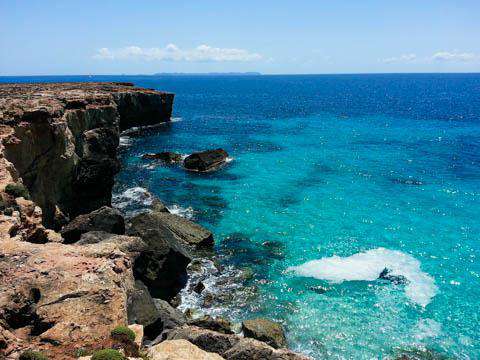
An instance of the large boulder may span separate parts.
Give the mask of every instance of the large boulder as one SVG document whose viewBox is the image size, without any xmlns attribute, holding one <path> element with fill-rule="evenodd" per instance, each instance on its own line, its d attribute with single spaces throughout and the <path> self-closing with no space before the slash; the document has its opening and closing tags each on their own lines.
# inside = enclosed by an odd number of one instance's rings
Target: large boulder
<svg viewBox="0 0 480 360">
<path fill-rule="evenodd" d="M 256 319 L 247 320 L 242 322 L 242 329 L 246 337 L 250 337 L 264 342 L 275 348 L 282 348 L 287 346 L 287 344 L 284 332 L 282 325 L 264 318 L 260 318 Z"/>
<path fill-rule="evenodd" d="M 214 244 L 213 234 L 209 231 L 201 226 L 187 219 L 177 215 L 166 212 L 155 212 L 156 217 L 168 231 L 184 244 L 196 248 L 212 248 Z"/>
<path fill-rule="evenodd" d="M 197 360 L 222 360 L 223 358 L 217 354 L 205 351 L 185 340 L 168 340 L 152 347 L 148 350 L 148 355 L 151 360 L 184 360 L 188 359 Z"/>
<path fill-rule="evenodd" d="M 187 170 L 203 172 L 207 172 L 216 170 L 223 165 L 226 161 L 228 157 L 228 153 L 223 149 L 219 148 L 219 149 L 203 151 L 201 152 L 193 153 L 185 158 L 184 162 L 184 166 Z"/>
<path fill-rule="evenodd" d="M 80 215 L 75 218 L 69 223 L 63 227 L 60 233 L 64 239 L 64 242 L 68 244 L 76 242 L 80 239 L 82 234 L 91 231 L 102 231 L 115 234 L 125 234 L 125 225 L 123 216 L 119 211 L 110 207 L 104 206 L 87 214 Z"/>
<path fill-rule="evenodd" d="M 141 253 L 135 262 L 134 271 L 135 277 L 143 282 L 149 289 L 152 296 L 166 300 L 173 298 L 186 283 L 187 277 L 186 267 L 191 260 L 189 253 L 185 248 L 164 224 L 159 212 L 148 212 L 137 215 L 130 220 L 127 229 L 129 235 L 140 237 L 147 244 L 147 250 Z"/>
</svg>

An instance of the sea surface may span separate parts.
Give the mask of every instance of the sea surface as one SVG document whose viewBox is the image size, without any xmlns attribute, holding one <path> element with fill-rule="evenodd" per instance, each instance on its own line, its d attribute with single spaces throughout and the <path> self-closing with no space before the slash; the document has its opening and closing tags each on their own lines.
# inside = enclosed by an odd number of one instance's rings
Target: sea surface
<svg viewBox="0 0 480 360">
<path fill-rule="evenodd" d="M 193 219 L 213 231 L 222 272 L 212 270 L 205 282 L 207 292 L 230 293 L 212 305 L 196 298 L 185 299 L 183 306 L 203 306 L 203 311 L 228 316 L 237 321 L 247 318 L 266 317 L 279 321 L 285 326 L 290 346 L 317 359 L 389 359 L 407 351 L 430 359 L 441 358 L 480 359 L 480 74 L 386 74 L 381 75 L 231 76 L 137 76 L 0 78 L 0 81 L 93 81 L 111 80 L 132 81 L 135 85 L 175 92 L 174 121 L 167 125 L 125 133 L 121 140 L 123 168 L 116 183 L 116 204 L 127 211 L 134 211 L 151 200 L 146 190 L 160 198 L 175 212 Z M 186 172 L 177 166 L 167 167 L 139 158 L 146 152 L 175 151 L 185 154 L 218 147 L 228 150 L 231 160 L 221 171 L 205 175 Z M 243 282 L 239 286 L 230 282 L 236 277 Z"/>
</svg>

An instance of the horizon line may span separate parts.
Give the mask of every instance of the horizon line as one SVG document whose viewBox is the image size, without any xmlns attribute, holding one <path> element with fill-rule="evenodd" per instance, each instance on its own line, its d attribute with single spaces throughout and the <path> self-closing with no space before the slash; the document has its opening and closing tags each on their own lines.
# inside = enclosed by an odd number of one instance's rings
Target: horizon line
<svg viewBox="0 0 480 360">
<path fill-rule="evenodd" d="M 166 73 L 144 74 L 139 73 L 137 74 L 127 74 L 123 73 L 117 74 L 30 74 L 26 75 L 24 74 L 20 75 L 0 74 L 0 78 L 26 77 L 62 77 L 69 76 L 88 77 L 111 76 L 123 76 L 127 77 L 140 76 L 156 77 L 167 76 L 203 76 L 207 75 L 214 76 L 243 76 L 247 77 L 264 76 L 308 76 L 306 75 L 315 76 L 342 75 L 419 75 L 423 74 L 428 75 L 443 75 L 466 74 L 476 75 L 480 73 L 480 71 L 474 72 L 468 71 L 446 72 L 349 72 L 341 73 L 343 72 L 335 73 L 265 73 L 255 72 L 250 72 L 176 72 Z"/>
</svg>

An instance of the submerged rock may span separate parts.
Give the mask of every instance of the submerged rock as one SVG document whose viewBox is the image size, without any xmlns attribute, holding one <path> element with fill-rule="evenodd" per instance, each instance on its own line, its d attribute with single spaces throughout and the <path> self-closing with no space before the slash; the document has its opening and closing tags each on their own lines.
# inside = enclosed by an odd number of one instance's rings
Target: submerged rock
<svg viewBox="0 0 480 360">
<path fill-rule="evenodd" d="M 224 150 L 219 148 L 214 150 L 209 150 L 201 152 L 193 153 L 185 158 L 184 162 L 184 166 L 187 170 L 203 172 L 207 172 L 216 170 L 223 165 L 226 161 L 228 157 L 228 153 Z"/>
<path fill-rule="evenodd" d="M 115 234 L 125 234 L 125 225 L 123 217 L 119 211 L 110 207 L 104 206 L 90 213 L 78 216 L 62 228 L 61 233 L 65 243 L 73 243 L 78 241 L 83 233 L 91 231 L 103 231 Z"/>
<path fill-rule="evenodd" d="M 194 360 L 222 360 L 223 358 L 217 354 L 205 351 L 185 340 L 168 340 L 152 347 L 148 351 L 148 355 L 151 360 L 184 360 L 189 359 Z"/>
<path fill-rule="evenodd" d="M 242 322 L 242 329 L 245 336 L 256 339 L 262 341 L 275 348 L 282 348 L 287 346 L 287 344 L 283 328 L 281 324 L 263 318 L 254 319 L 248 320 Z"/>
<path fill-rule="evenodd" d="M 142 155 L 142 159 L 147 159 L 160 160 L 167 164 L 171 164 L 180 163 L 182 160 L 182 155 L 178 153 L 172 152 L 161 152 L 159 153 L 149 153 Z"/>
</svg>

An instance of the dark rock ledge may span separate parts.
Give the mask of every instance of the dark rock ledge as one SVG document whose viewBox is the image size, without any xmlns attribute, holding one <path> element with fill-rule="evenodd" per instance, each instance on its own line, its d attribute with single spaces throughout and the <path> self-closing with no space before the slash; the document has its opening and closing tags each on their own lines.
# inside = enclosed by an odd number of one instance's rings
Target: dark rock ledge
<svg viewBox="0 0 480 360">
<path fill-rule="evenodd" d="M 248 339 L 234 333 L 228 320 L 206 317 L 190 319 L 173 307 L 178 292 L 186 283 L 186 268 L 195 252 L 213 248 L 213 234 L 198 225 L 172 214 L 164 207 L 157 205 L 150 211 L 125 220 L 122 214 L 110 207 L 114 176 L 119 170 L 117 151 L 120 131 L 135 126 L 150 125 L 170 120 L 174 95 L 153 90 L 137 88 L 128 83 L 66 83 L 62 84 L 0 84 L 0 358 L 17 359 L 22 352 L 29 349 L 42 351 L 50 359 L 73 359 L 101 348 L 122 347 L 127 355 L 140 356 L 139 349 L 146 352 L 154 360 L 158 353 L 170 352 L 172 356 L 189 353 L 191 358 L 220 359 L 301 359 L 305 357 L 284 349 L 276 349 L 258 340 L 267 341 L 274 347 L 285 347 L 283 329 L 272 322 L 244 323 L 245 335 L 256 339 Z M 129 343 L 129 336 L 110 336 L 116 325 L 129 325 L 135 334 L 135 343 Z"/>
</svg>

